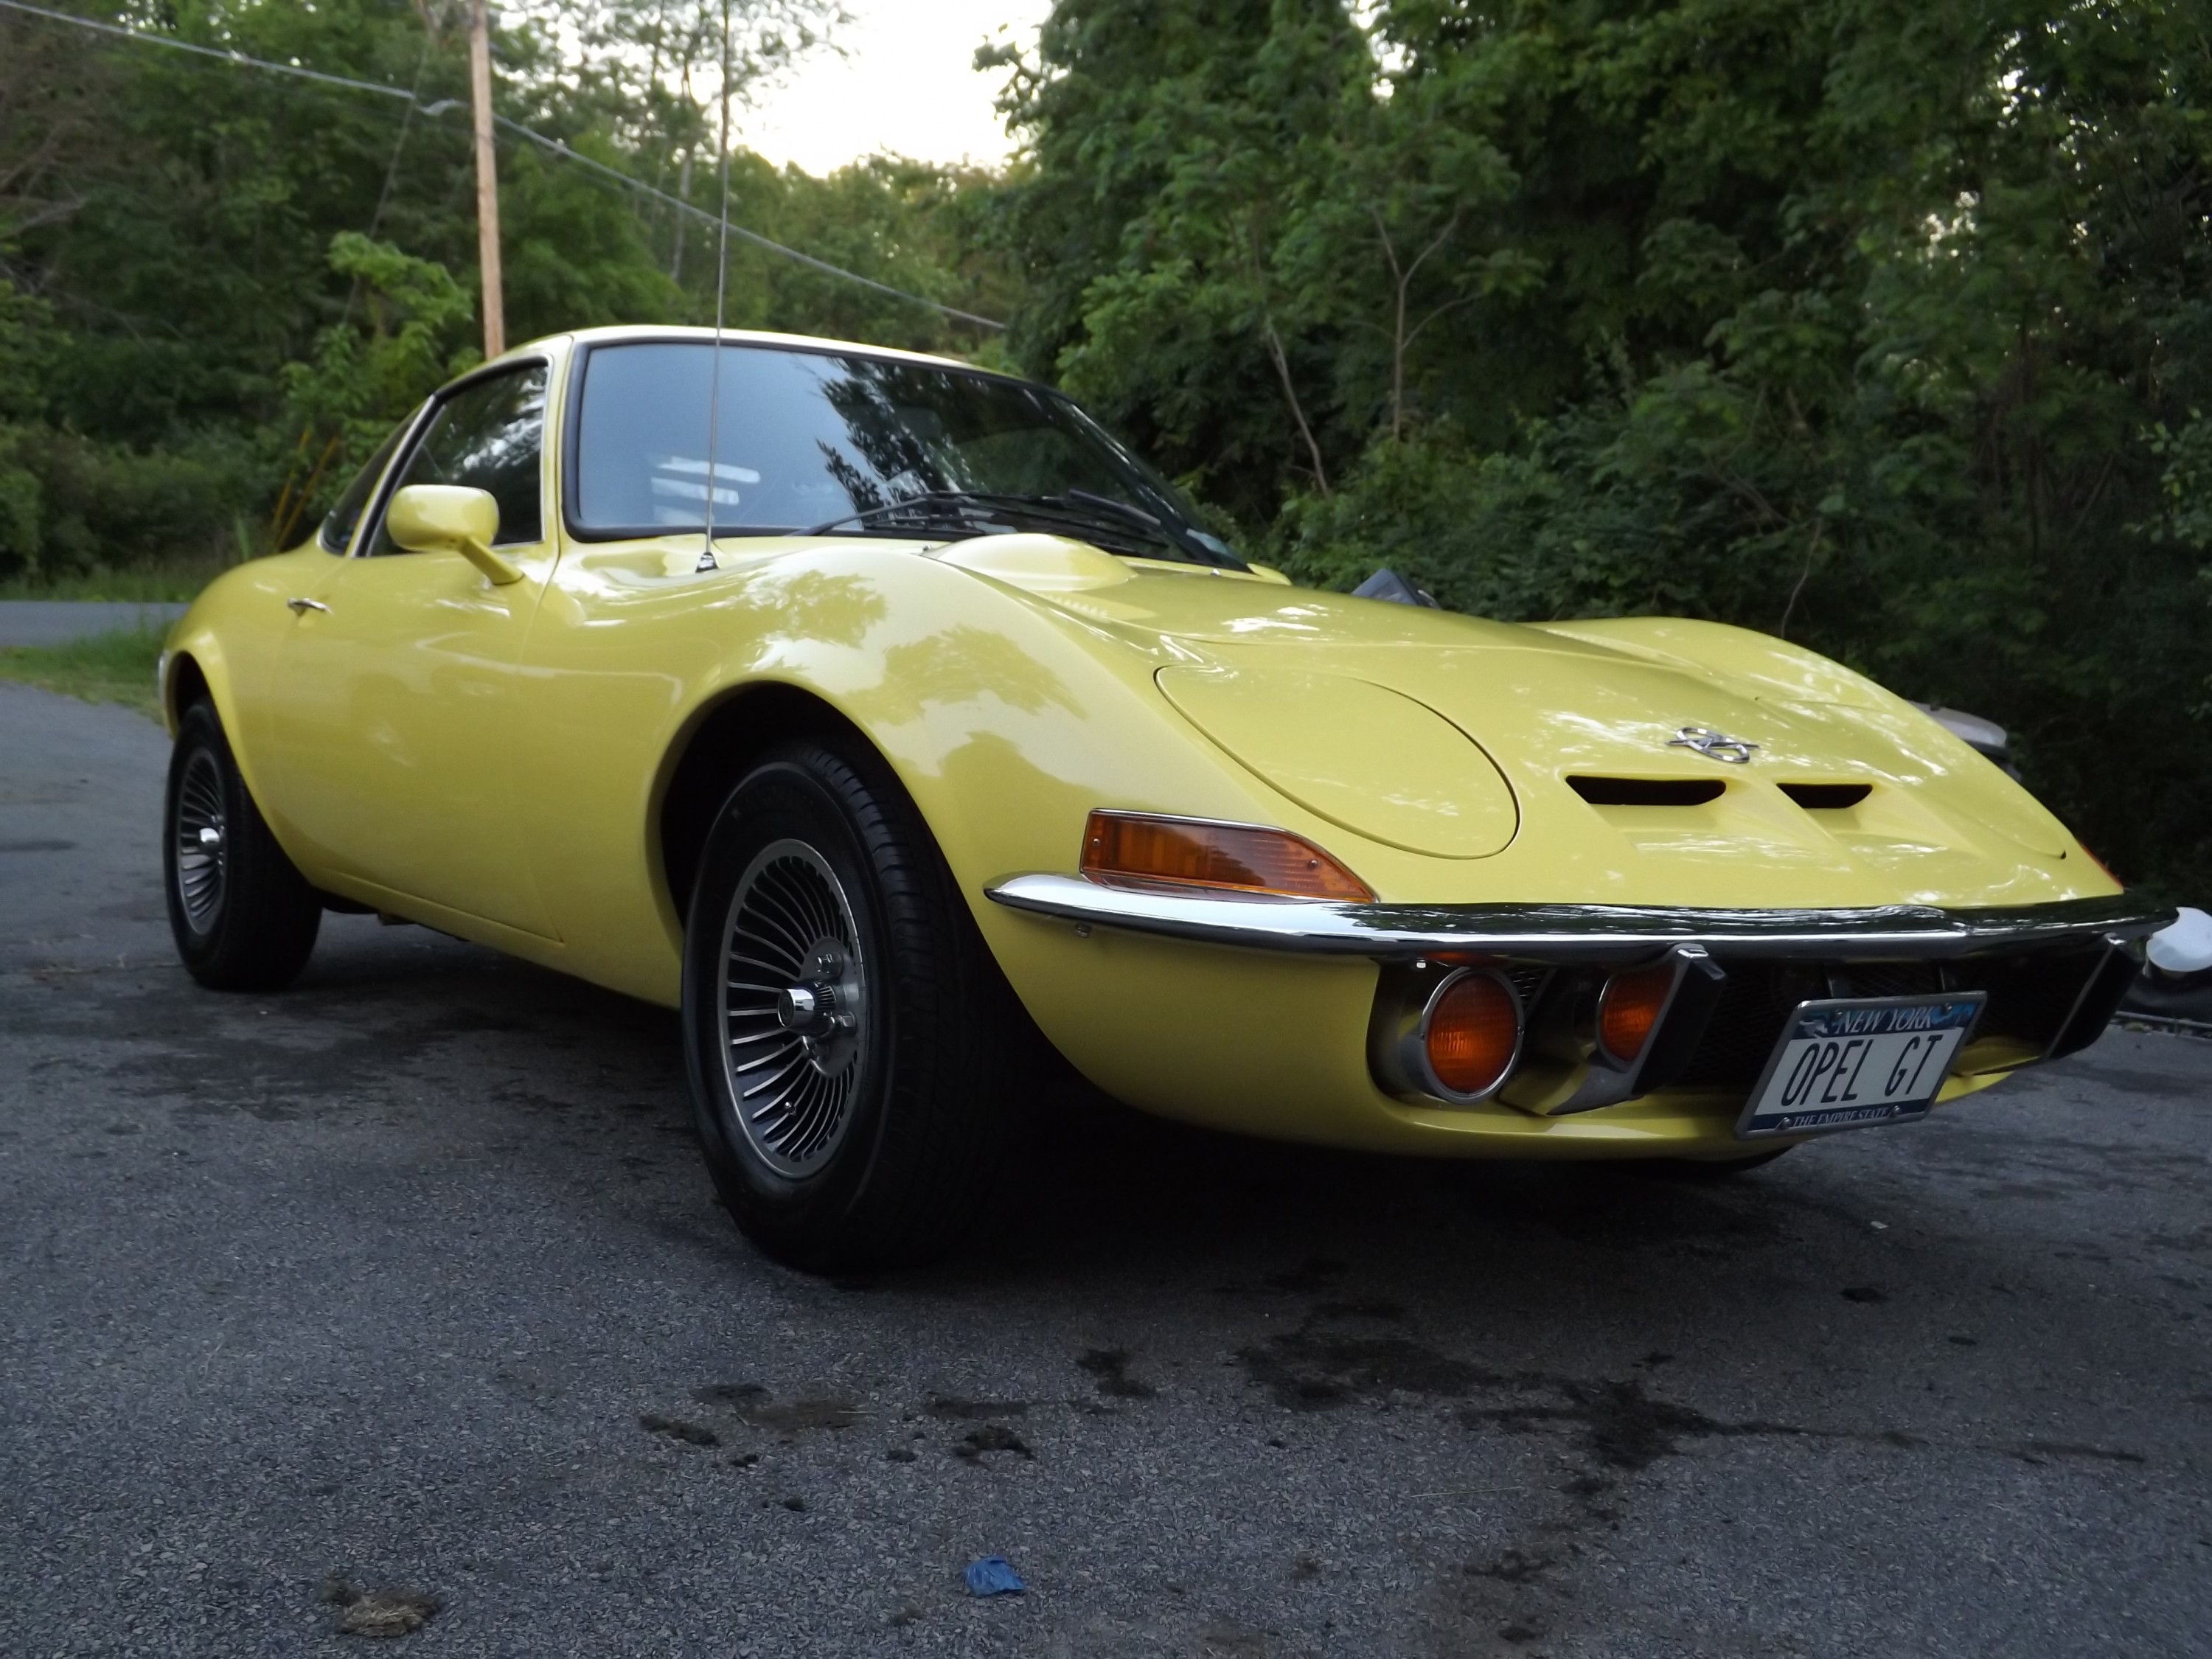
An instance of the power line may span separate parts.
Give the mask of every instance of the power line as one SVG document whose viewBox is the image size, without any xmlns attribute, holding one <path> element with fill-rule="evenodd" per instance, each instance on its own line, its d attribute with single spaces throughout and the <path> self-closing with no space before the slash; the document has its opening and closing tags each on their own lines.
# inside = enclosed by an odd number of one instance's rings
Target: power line
<svg viewBox="0 0 2212 1659">
<path fill-rule="evenodd" d="M 413 94 L 386 84 L 361 81 L 307 69 L 301 66 L 254 58 L 234 51 L 207 46 L 165 36 L 150 33 L 28 3 L 24 0 L 0 0 L 2 7 L 116 37 L 168 47 L 226 62 L 237 66 L 246 66 L 337 86 L 375 93 L 414 103 Z"/>
<path fill-rule="evenodd" d="M 497 124 L 561 159 L 574 162 L 677 210 L 708 222 L 760 248 L 825 274 L 988 329 L 1002 331 L 1007 325 L 866 276 L 796 250 L 680 199 L 509 118 L 496 115 Z M 0 0 L 0 7 L 97 33 L 191 53 L 224 63 L 400 100 L 414 112 L 433 118 L 452 105 L 448 100 L 424 106 L 414 93 L 387 84 L 343 76 L 115 25 L 17 0 Z"/>
<path fill-rule="evenodd" d="M 726 226 L 731 234 L 801 264 L 876 290 L 928 306 L 940 313 L 995 330 L 1005 330 L 1006 324 L 920 296 L 850 271 L 788 247 L 692 204 L 570 148 L 565 143 L 501 116 L 494 118 L 500 125 L 519 134 L 558 156 L 605 176 L 667 205 L 710 223 Z M 0 4 L 14 3 L 14 0 L 0 0 Z"/>
</svg>

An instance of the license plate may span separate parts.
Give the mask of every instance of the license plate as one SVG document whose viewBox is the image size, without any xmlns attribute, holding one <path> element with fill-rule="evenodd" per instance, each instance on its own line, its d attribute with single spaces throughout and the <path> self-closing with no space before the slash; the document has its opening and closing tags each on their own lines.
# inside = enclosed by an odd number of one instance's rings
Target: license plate
<svg viewBox="0 0 2212 1659">
<path fill-rule="evenodd" d="M 1736 1128 L 1739 1138 L 1748 1139 L 1866 1127 L 1916 1120 L 1925 1115 L 1987 999 L 1978 992 L 1931 997 L 1813 1000 L 1800 1004 L 1794 1011 Z"/>
</svg>

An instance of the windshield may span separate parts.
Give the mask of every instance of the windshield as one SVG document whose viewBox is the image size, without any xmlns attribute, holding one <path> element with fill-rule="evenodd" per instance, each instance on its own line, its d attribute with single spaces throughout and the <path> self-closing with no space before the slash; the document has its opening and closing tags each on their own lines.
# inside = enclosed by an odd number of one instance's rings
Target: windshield
<svg viewBox="0 0 2212 1659">
<path fill-rule="evenodd" d="M 967 536 L 1007 529 L 1054 529 L 1125 553 L 1242 568 L 1229 547 L 1200 528 L 1181 495 L 1055 392 L 996 376 L 860 356 L 732 343 L 723 347 L 714 418 L 714 526 L 717 537 L 814 532 L 841 535 Z M 585 363 L 573 471 L 572 529 L 590 538 L 702 531 L 709 473 L 706 455 L 714 346 L 703 342 L 641 342 L 593 348 Z"/>
</svg>

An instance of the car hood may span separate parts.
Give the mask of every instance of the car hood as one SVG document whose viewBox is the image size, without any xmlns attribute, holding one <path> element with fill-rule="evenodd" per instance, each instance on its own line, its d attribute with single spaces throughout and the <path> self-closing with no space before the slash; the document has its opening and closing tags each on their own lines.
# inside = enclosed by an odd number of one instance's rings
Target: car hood
<svg viewBox="0 0 2212 1659">
<path fill-rule="evenodd" d="M 1911 704 L 1830 659 L 1761 635 L 1696 620 L 1636 618 L 1522 626 L 1285 586 L 1239 574 L 1130 564 L 1093 553 L 1090 560 L 1032 559 L 1049 574 L 988 570 L 1077 622 L 1154 656 L 1166 700 L 1241 765 L 1319 816 L 1382 844 L 1434 858 L 1541 863 L 1559 895 L 1651 902 L 1832 903 L 2012 903 L 2113 890 L 2063 826 L 2002 771 Z M 1023 551 L 965 543 L 979 563 Z"/>
</svg>

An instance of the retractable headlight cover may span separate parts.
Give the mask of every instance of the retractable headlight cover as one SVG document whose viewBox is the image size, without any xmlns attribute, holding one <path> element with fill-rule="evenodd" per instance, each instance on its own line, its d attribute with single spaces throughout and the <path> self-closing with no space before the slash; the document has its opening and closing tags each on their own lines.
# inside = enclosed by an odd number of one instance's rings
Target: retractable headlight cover
<svg viewBox="0 0 2212 1659">
<path fill-rule="evenodd" d="M 1488 755 L 1459 727 L 1413 698 L 1350 675 L 1275 668 L 1176 665 L 1160 670 L 1157 681 L 1171 703 L 1203 733 L 1270 786 L 1318 816 L 1372 840 L 1413 852 L 1461 860 L 1486 857 L 1504 849 L 1518 830 L 1518 808 L 1511 789 Z"/>
</svg>

